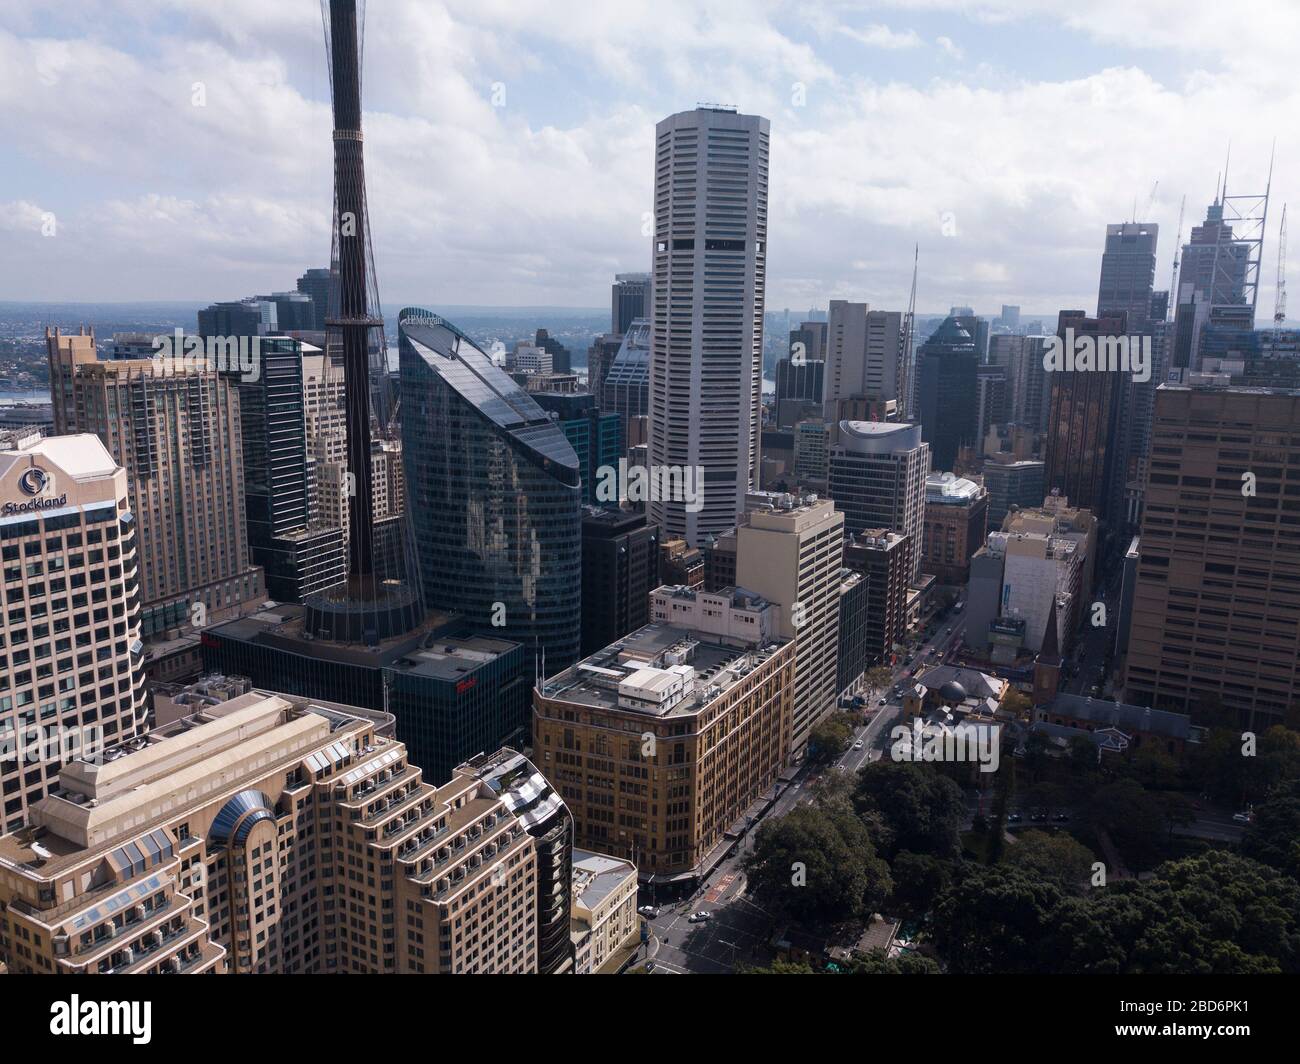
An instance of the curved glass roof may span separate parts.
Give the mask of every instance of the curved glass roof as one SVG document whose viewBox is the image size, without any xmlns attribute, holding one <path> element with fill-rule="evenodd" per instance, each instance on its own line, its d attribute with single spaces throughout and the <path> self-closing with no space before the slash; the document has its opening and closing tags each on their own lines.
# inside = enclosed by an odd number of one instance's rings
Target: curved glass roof
<svg viewBox="0 0 1300 1064">
<path fill-rule="evenodd" d="M 224 805 L 212 822 L 209 835 L 210 840 L 224 845 L 232 843 L 232 832 L 234 844 L 243 846 L 253 826 L 263 820 L 275 820 L 272 800 L 261 791 L 250 789 L 238 793 Z"/>
<path fill-rule="evenodd" d="M 418 308 L 404 308 L 399 317 L 399 337 L 410 344 L 428 366 L 468 404 L 540 460 L 554 463 L 575 477 L 579 472 L 579 460 L 567 438 L 550 417 L 511 377 L 458 328 L 432 312 Z"/>
</svg>

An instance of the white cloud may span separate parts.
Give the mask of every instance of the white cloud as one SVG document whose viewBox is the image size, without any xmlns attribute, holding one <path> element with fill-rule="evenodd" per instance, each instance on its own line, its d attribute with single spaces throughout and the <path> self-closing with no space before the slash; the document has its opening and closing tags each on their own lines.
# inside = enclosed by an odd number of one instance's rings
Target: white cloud
<svg viewBox="0 0 1300 1064">
<path fill-rule="evenodd" d="M 873 24 L 859 30 L 848 27 L 841 27 L 841 32 L 867 46 L 891 50 L 900 50 L 918 47 L 923 43 L 919 35 L 913 30 L 897 32 L 882 24 Z"/>
<path fill-rule="evenodd" d="M 943 52 L 951 58 L 960 60 L 964 54 L 962 49 L 950 38 L 946 36 L 940 36 L 936 38 L 936 43 Z"/>
</svg>

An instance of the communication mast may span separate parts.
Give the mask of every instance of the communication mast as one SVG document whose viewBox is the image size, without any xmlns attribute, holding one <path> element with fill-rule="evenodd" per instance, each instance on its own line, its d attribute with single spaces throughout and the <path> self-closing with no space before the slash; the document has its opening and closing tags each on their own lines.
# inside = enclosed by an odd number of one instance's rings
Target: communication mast
<svg viewBox="0 0 1300 1064">
<path fill-rule="evenodd" d="M 1284 203 L 1280 222 L 1277 279 L 1275 290 L 1275 305 L 1273 317 L 1273 354 L 1276 355 L 1281 328 L 1286 316 L 1286 281 L 1285 276 L 1287 229 L 1287 209 Z"/>
<path fill-rule="evenodd" d="M 914 404 L 914 362 L 913 339 L 918 267 L 919 263 L 919 243 L 914 248 L 914 267 L 908 308 L 903 323 L 903 349 L 901 353 L 902 379 L 900 383 L 899 395 L 903 408 L 900 414 L 900 420 L 912 420 Z"/>
</svg>

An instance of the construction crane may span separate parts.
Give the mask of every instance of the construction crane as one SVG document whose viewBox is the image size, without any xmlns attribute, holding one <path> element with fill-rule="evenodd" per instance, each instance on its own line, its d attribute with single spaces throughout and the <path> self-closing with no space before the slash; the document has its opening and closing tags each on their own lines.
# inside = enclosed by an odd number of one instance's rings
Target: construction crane
<svg viewBox="0 0 1300 1064">
<path fill-rule="evenodd" d="M 1166 321 L 1173 322 L 1178 302 L 1178 294 L 1177 289 L 1181 250 L 1181 239 L 1183 228 L 1186 194 L 1181 199 L 1177 233 L 1174 244 L 1174 249 L 1170 290 L 1167 305 Z"/>
<path fill-rule="evenodd" d="M 1274 325 L 1272 342 L 1274 356 L 1276 356 L 1281 328 L 1286 316 L 1285 263 L 1286 259 L 1287 223 L 1287 209 L 1284 203 L 1280 225 L 1277 278 L 1275 292 L 1275 306 L 1273 318 Z"/>
<path fill-rule="evenodd" d="M 1154 204 L 1159 184 L 1158 179 L 1154 184 L 1147 202 L 1141 217 L 1149 219 L 1152 208 Z M 1140 219 L 1137 213 L 1137 201 L 1135 197 L 1134 206 L 1134 213 L 1132 221 L 1135 223 Z"/>
</svg>

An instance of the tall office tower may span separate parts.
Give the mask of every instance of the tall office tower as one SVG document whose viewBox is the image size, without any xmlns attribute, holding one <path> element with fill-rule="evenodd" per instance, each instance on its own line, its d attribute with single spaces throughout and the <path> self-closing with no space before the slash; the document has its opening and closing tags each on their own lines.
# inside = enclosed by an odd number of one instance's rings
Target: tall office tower
<svg viewBox="0 0 1300 1064">
<path fill-rule="evenodd" d="M 692 886 L 734 845 L 728 831 L 772 787 L 789 758 L 794 678 L 794 644 L 776 634 L 776 607 L 753 594 L 732 588 L 715 595 L 680 587 L 662 587 L 655 594 L 653 622 L 542 682 L 534 693 L 533 748 L 539 767 L 560 793 L 574 817 L 576 845 L 635 861 L 643 885 L 674 891 Z"/>
<path fill-rule="evenodd" d="M 839 584 L 838 626 L 836 672 L 836 689 L 840 697 L 852 692 L 861 681 L 865 671 L 870 665 L 870 581 L 862 572 L 846 567 L 841 570 Z"/>
<path fill-rule="evenodd" d="M 919 408 L 922 437 L 931 446 L 934 469 L 951 470 L 962 447 L 977 443 L 977 368 L 981 361 L 973 331 L 974 319 L 950 315 L 919 349 L 917 369 Z"/>
<path fill-rule="evenodd" d="M 618 506 L 618 500 L 601 500 L 598 496 L 602 468 L 615 473 L 625 453 L 622 431 L 622 420 L 617 413 L 601 412 L 597 405 L 595 396 L 587 392 L 570 394 L 543 391 L 528 393 L 541 409 L 549 414 L 569 442 L 578 459 L 583 502 L 588 505 Z"/>
<path fill-rule="evenodd" d="M 623 334 L 602 334 L 594 339 L 587 352 L 587 389 L 597 396 L 599 402 L 603 401 L 605 379 L 611 363 L 619 352 L 624 340 Z M 648 334 L 645 341 L 648 348 Z"/>
<path fill-rule="evenodd" d="M 547 668 L 563 668 L 578 657 L 581 627 L 581 483 L 579 459 L 563 433 L 546 412 L 465 335 L 432 312 L 407 307 L 399 317 L 403 450 L 417 548 L 426 597 L 431 606 L 460 611 L 475 625 L 521 643 L 538 656 L 545 654 Z"/>
<path fill-rule="evenodd" d="M 650 273 L 616 273 L 611 293 L 611 333 L 615 335 L 626 335 L 636 320 L 647 318 L 651 277 Z"/>
<path fill-rule="evenodd" d="M 1039 505 L 1046 494 L 1045 479 L 1046 463 L 1036 460 L 1019 460 L 1008 454 L 1005 461 L 995 456 L 986 460 L 983 473 L 984 486 L 988 495 L 987 526 L 991 529 L 1001 528 L 1004 517 L 1013 509 Z"/>
<path fill-rule="evenodd" d="M 808 361 L 825 361 L 827 351 L 829 322 L 825 321 L 803 321 L 797 329 L 789 330 L 789 353 L 793 355 L 798 352 Z"/>
<path fill-rule="evenodd" d="M 1182 247 L 1177 288 L 1170 296 L 1175 306 L 1175 327 L 1166 362 L 1170 368 L 1200 369 L 1201 363 L 1201 337 L 1216 309 L 1239 308 L 1246 313 L 1245 331 L 1252 329 L 1262 244 L 1264 214 L 1267 207 L 1267 191 L 1260 205 L 1255 197 L 1227 196 L 1225 189 L 1208 208 L 1205 223 L 1193 228 L 1189 242 Z"/>
<path fill-rule="evenodd" d="M 846 416 L 836 404 L 841 400 L 863 398 L 885 403 L 900 399 L 900 377 L 903 361 L 903 315 L 897 312 L 871 311 L 867 303 L 831 300 L 825 347 L 826 371 L 825 399 L 827 417 L 833 421 Z"/>
<path fill-rule="evenodd" d="M 202 603 L 206 622 L 243 612 L 265 601 L 263 570 L 250 563 L 245 513 L 240 404 L 237 388 L 211 367 L 172 358 L 97 360 L 93 333 L 67 336 L 56 330 L 46 332 L 56 427 L 58 433 L 95 433 L 125 470 L 136 528 L 140 591 L 143 599 L 142 634 L 146 638 L 197 622 L 193 604 Z"/>
<path fill-rule="evenodd" d="M 548 330 L 544 328 L 536 329 L 535 345 L 546 351 L 551 357 L 552 372 L 559 374 L 567 374 L 571 372 L 571 353 L 568 348 L 550 336 Z"/>
<path fill-rule="evenodd" d="M 1047 484 L 1078 506 L 1091 510 L 1108 528 L 1120 516 L 1124 471 L 1124 449 L 1121 433 L 1122 408 L 1128 392 L 1130 374 L 1119 369 L 1107 371 L 1052 371 L 1051 409 L 1046 450 Z M 1067 328 L 1077 337 L 1112 338 L 1126 336 L 1128 325 L 1126 314 L 1088 319 L 1083 311 L 1060 311 L 1057 335 L 1065 342 Z"/>
<path fill-rule="evenodd" d="M 155 730 L 147 744 L 127 743 L 106 763 L 70 762 L 55 791 L 31 810 L 31 830 L 0 839 L 0 857 L 9 872 L 0 879 L 0 899 L 10 926 L 0 951 L 11 971 L 73 974 L 332 973 L 422 974 L 535 973 L 541 968 L 537 896 L 548 890 L 539 880 L 547 839 L 535 836 L 537 810 L 501 781 L 466 770 L 441 787 L 431 786 L 391 734 L 392 716 L 252 689 L 226 701 L 197 698 L 189 715 Z"/>
<path fill-rule="evenodd" d="M 1008 422 L 1023 427 L 1034 434 L 1045 431 L 1050 395 L 1050 375 L 1045 371 L 1043 358 L 1046 344 L 1045 337 L 1016 335 L 1001 335 L 990 338 L 989 366 L 1002 366 L 1006 372 L 1006 388 L 1005 409 Z"/>
<path fill-rule="evenodd" d="M 894 665 L 907 627 L 908 589 L 912 577 L 909 538 L 877 527 L 850 536 L 844 547 L 844 562 L 846 566 L 865 575 L 868 582 L 867 635 L 867 667 L 881 664 Z"/>
<path fill-rule="evenodd" d="M 311 297 L 306 293 L 296 292 L 282 292 L 256 296 L 256 301 L 275 305 L 276 331 L 282 333 L 315 331 L 315 309 Z"/>
<path fill-rule="evenodd" d="M 948 472 L 930 474 L 926 480 L 926 500 L 922 555 L 922 570 L 935 575 L 941 584 L 964 585 L 969 578 L 970 559 L 983 544 L 986 536 L 989 500 L 987 490 L 981 485 Z"/>
<path fill-rule="evenodd" d="M 527 757 L 511 749 L 502 749 L 493 754 L 477 756 L 456 770 L 457 777 L 475 779 L 485 786 L 489 793 L 503 802 L 507 811 L 534 838 L 536 851 L 537 974 L 565 974 L 573 972 L 573 948 L 570 935 L 572 914 L 574 826 L 572 815 L 557 791 Z M 527 894 L 520 899 L 527 905 Z"/>
<path fill-rule="evenodd" d="M 1130 330 L 1143 333 L 1150 322 L 1157 250 L 1158 227 L 1155 223 L 1131 222 L 1107 225 L 1100 277 L 1097 316 L 1103 317 L 1126 314 Z"/>
<path fill-rule="evenodd" d="M 1003 304 L 1001 308 L 1001 312 L 998 321 L 1004 327 L 1009 329 L 1013 332 L 1017 331 L 1020 327 L 1020 316 L 1021 308 L 1017 305 L 1007 305 Z"/>
<path fill-rule="evenodd" d="M 342 530 L 344 521 L 337 519 L 327 528 L 312 527 L 311 508 L 316 491 L 314 464 L 309 459 L 307 433 L 305 359 L 322 355 L 318 349 L 286 336 L 261 340 L 259 371 L 255 379 L 238 380 L 244 464 L 244 495 L 251 560 L 264 569 L 267 592 L 275 601 L 296 602 L 342 583 L 346 576 L 346 546 Z"/>
<path fill-rule="evenodd" d="M 798 752 L 807 744 L 810 728 L 836 708 L 839 604 L 845 519 L 829 500 L 806 500 L 785 509 L 750 511 L 747 522 L 737 528 L 737 586 L 753 591 L 781 607 L 779 632 L 796 643 L 795 685 L 793 711 L 792 751 Z"/>
<path fill-rule="evenodd" d="M 590 654 L 648 623 L 650 594 L 659 584 L 658 574 L 659 564 L 658 529 L 647 524 L 644 514 L 615 509 L 586 507 L 582 519 L 582 598 L 581 653 Z"/>
<path fill-rule="evenodd" d="M 921 426 L 915 424 L 843 421 L 839 426 L 838 441 L 831 447 L 829 493 L 839 511 L 844 512 L 846 534 L 857 534 L 866 529 L 887 529 L 907 538 L 909 580 L 919 575 L 925 510 L 925 481 L 931 470 L 930 445 L 922 440 Z"/>
<path fill-rule="evenodd" d="M 238 337 L 243 336 L 271 335 L 281 331 L 276 303 L 266 297 L 251 297 L 243 300 L 215 303 L 197 313 L 197 332 L 202 336 Z"/>
<path fill-rule="evenodd" d="M 776 425 L 787 429 L 806 416 L 821 416 L 825 371 L 826 362 L 818 361 L 795 362 L 787 358 L 777 361 L 775 369 Z"/>
<path fill-rule="evenodd" d="M 1009 384 L 1007 367 L 995 365 L 980 365 L 976 371 L 976 443 L 980 445 L 993 426 L 1006 424 L 1009 418 L 1008 389 Z"/>
<path fill-rule="evenodd" d="M 693 546 L 734 526 L 746 491 L 759 485 L 761 392 L 768 202 L 769 120 L 720 108 L 702 107 L 665 118 L 656 128 L 655 230 L 652 287 L 651 395 L 649 460 L 652 466 L 696 467 L 702 470 L 702 507 L 680 499 L 650 502 L 650 518 L 667 537 L 682 536 Z"/>
<path fill-rule="evenodd" d="M 800 483 L 809 483 L 824 489 L 828 482 L 832 426 L 819 419 L 801 421 L 794 426 L 794 473 Z"/>
<path fill-rule="evenodd" d="M 296 282 L 296 291 L 308 295 L 312 300 L 313 322 L 311 328 L 316 331 L 325 331 L 329 305 L 329 297 L 331 282 L 331 271 L 327 268 L 309 268 Z"/>
<path fill-rule="evenodd" d="M 650 352 L 650 329 L 648 320 L 639 317 L 629 324 L 615 355 L 605 366 L 598 388 L 588 385 L 602 412 L 618 414 L 623 421 L 625 438 L 629 435 L 627 429 L 633 419 L 647 417 L 649 408 Z"/>
<path fill-rule="evenodd" d="M 1241 725 L 1258 731 L 1282 721 L 1300 685 L 1300 535 L 1288 510 L 1289 478 L 1300 465 L 1296 428 L 1300 421 L 1300 395 L 1294 390 L 1162 385 L 1156 393 L 1151 462 L 1143 521 L 1124 691 L 1126 700 L 1183 712 L 1220 703 L 1240 716 Z"/>
<path fill-rule="evenodd" d="M 27 436 L 17 448 L 0 450 L 0 566 L 3 570 L 0 621 L 0 645 L 6 658 L 0 684 L 0 747 L 9 753 L 0 763 L 3 806 L 0 833 L 18 830 L 32 805 L 52 788 L 61 765 L 75 755 L 100 756 L 105 748 L 145 731 L 148 706 L 140 634 L 138 565 L 126 474 L 95 435 L 85 434 L 44 438 Z"/>
</svg>

